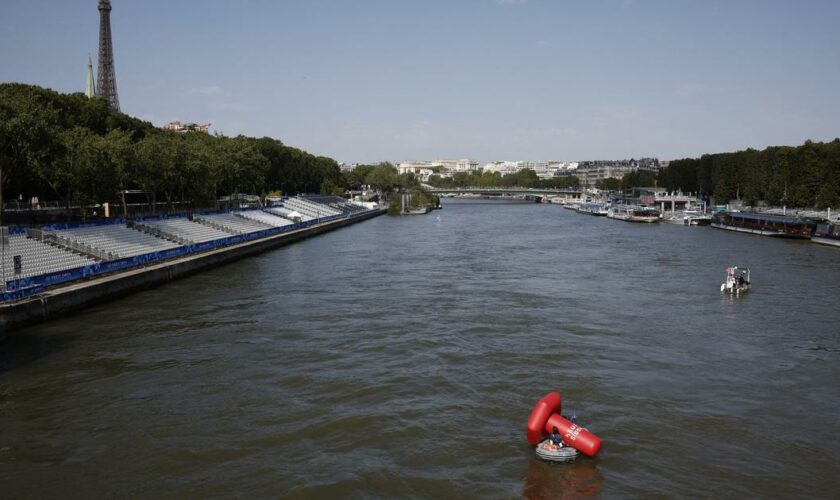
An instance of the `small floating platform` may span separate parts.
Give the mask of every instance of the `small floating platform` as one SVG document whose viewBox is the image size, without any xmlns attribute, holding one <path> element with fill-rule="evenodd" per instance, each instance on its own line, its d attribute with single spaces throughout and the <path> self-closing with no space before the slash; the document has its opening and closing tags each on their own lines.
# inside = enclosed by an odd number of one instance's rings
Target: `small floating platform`
<svg viewBox="0 0 840 500">
<path fill-rule="evenodd" d="M 557 462 L 570 462 L 574 461 L 580 456 L 580 452 L 571 446 L 564 446 L 555 444 L 551 439 L 546 439 L 538 444 L 536 447 L 536 455 L 543 460 Z"/>
</svg>

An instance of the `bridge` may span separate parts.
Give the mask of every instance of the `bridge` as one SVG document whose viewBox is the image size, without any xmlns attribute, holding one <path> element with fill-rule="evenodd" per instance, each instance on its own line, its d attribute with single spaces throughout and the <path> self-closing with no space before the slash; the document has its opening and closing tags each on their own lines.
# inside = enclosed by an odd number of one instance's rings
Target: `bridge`
<svg viewBox="0 0 840 500">
<path fill-rule="evenodd" d="M 581 198 L 582 192 L 578 190 L 566 189 L 548 189 L 517 187 L 468 187 L 438 188 L 427 185 L 423 185 L 430 193 L 438 195 L 453 195 L 457 196 L 470 195 L 481 197 L 513 197 L 541 202 L 548 198 L 560 198 L 566 200 L 576 200 Z"/>
</svg>

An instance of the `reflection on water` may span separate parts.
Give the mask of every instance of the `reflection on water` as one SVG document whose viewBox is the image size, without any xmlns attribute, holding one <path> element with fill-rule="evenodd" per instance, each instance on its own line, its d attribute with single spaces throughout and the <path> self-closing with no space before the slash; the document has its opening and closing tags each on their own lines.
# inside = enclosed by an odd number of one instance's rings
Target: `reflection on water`
<svg viewBox="0 0 840 500">
<path fill-rule="evenodd" d="M 586 459 L 576 462 L 567 464 L 561 463 L 548 463 L 533 457 L 528 463 L 527 473 L 522 492 L 523 497 L 533 499 L 559 498 L 557 499 L 596 497 L 600 495 L 604 479 L 599 471 L 595 460 Z"/>
<path fill-rule="evenodd" d="M 425 217 L 377 218 L 13 334 L 6 347 L 10 369 L 0 375 L 0 483 L 9 497 L 74 496 L 376 496 L 481 497 L 818 496 L 840 490 L 835 457 L 840 456 L 840 339 L 834 322 L 840 255 L 835 248 L 676 225 L 637 225 L 581 215 L 548 205 L 446 201 L 444 210 Z M 570 464 L 539 463 L 525 440 L 524 425 L 534 403 L 551 389 L 563 393 L 563 410 L 605 441 L 600 456 Z M 719 294 L 726 266 L 750 266 L 754 290 L 735 299 Z"/>
</svg>

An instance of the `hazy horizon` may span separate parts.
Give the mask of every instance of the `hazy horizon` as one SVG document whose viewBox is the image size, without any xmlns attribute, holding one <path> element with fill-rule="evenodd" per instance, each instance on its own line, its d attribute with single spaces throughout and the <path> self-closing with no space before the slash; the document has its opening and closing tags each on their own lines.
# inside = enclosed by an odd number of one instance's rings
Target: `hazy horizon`
<svg viewBox="0 0 840 500">
<path fill-rule="evenodd" d="M 654 1 L 555 2 L 531 0 L 414 1 L 244 1 L 114 2 L 111 15 L 117 84 L 122 111 L 160 126 L 172 120 L 213 124 L 212 130 L 231 135 L 272 136 L 287 144 L 346 163 L 470 157 L 484 163 L 494 160 L 549 160 L 572 161 L 656 156 L 664 160 L 774 145 L 798 145 L 806 140 L 829 141 L 840 135 L 840 35 L 834 25 L 840 17 L 840 3 Z M 89 53 L 96 64 L 99 17 L 96 0 L 11 0 L 0 6 L 0 81 L 35 84 L 64 92 L 83 92 Z"/>
</svg>

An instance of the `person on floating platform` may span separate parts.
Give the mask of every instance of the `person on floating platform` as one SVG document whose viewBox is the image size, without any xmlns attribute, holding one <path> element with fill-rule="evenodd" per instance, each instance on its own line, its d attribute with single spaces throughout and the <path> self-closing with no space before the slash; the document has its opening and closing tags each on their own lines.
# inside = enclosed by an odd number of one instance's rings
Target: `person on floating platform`
<svg viewBox="0 0 840 500">
<path fill-rule="evenodd" d="M 566 446 L 563 441 L 562 436 L 559 431 L 559 430 L 556 426 L 552 426 L 552 431 L 547 437 L 552 443 L 560 447 Z"/>
</svg>

